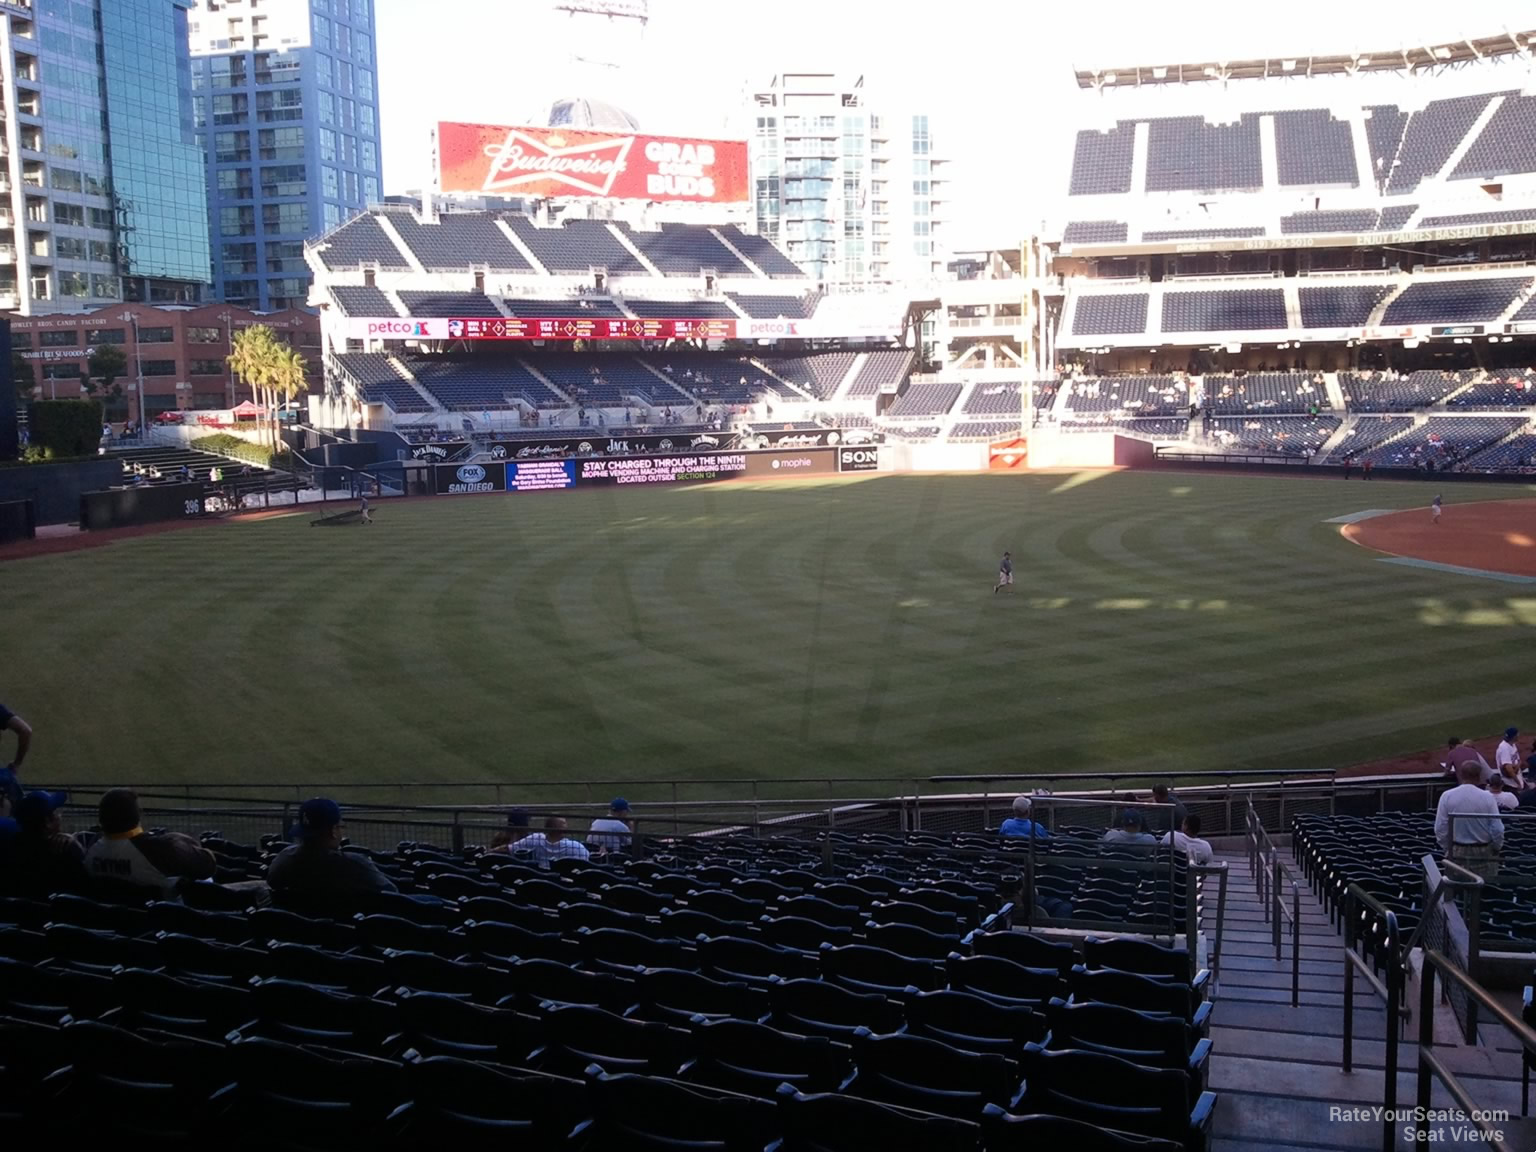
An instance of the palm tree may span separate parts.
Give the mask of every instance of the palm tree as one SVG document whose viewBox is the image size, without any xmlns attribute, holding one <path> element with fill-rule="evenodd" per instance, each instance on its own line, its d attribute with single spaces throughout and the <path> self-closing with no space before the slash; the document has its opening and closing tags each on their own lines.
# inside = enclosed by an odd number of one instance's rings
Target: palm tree
<svg viewBox="0 0 1536 1152">
<path fill-rule="evenodd" d="M 286 402 L 306 388 L 304 359 L 297 351 L 278 339 L 270 326 L 259 324 L 247 327 L 234 335 L 228 363 L 234 375 L 252 389 L 253 401 L 268 414 L 272 449 L 275 453 L 280 447 L 280 439 L 277 433 L 276 408 L 280 397 Z"/>
</svg>

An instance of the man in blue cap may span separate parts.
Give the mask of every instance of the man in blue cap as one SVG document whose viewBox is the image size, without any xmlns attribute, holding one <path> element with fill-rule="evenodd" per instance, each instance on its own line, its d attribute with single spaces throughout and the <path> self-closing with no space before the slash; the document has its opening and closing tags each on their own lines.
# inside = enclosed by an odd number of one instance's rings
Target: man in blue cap
<svg viewBox="0 0 1536 1152">
<path fill-rule="evenodd" d="M 268 871 L 268 884 L 276 892 L 288 891 L 308 895 L 344 897 L 367 893 L 397 891 L 394 883 L 365 855 L 342 852 L 343 829 L 342 812 L 335 802 L 327 798 L 314 798 L 300 805 L 298 828 L 300 842 L 282 851 L 272 862 Z"/>
<path fill-rule="evenodd" d="M 16 807 L 14 815 L 18 830 L 11 847 L 11 864 L 15 874 L 15 887 L 42 894 L 79 890 L 85 883 L 84 850 L 77 840 L 63 832 L 58 810 L 68 802 L 68 794 L 63 792 L 32 791 L 26 794 Z"/>
<path fill-rule="evenodd" d="M 592 848 L 601 851 L 616 851 L 628 848 L 632 840 L 632 827 L 630 823 L 630 805 L 623 797 L 612 799 L 608 816 L 593 820 L 586 843 Z"/>
<path fill-rule="evenodd" d="M 4 792 L 13 810 L 20 803 L 23 793 L 17 778 L 18 772 L 29 750 L 33 730 L 24 719 L 7 708 L 4 704 L 0 704 L 0 734 L 9 731 L 15 733 L 17 740 L 17 750 L 10 763 L 0 767 L 0 792 Z"/>
</svg>

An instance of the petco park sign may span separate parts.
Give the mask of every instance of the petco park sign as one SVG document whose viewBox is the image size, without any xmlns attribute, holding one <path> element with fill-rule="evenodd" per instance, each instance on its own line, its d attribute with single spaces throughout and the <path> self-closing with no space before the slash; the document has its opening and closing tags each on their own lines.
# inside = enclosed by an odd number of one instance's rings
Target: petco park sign
<svg viewBox="0 0 1536 1152">
<path fill-rule="evenodd" d="M 438 129 L 439 188 L 446 193 L 501 193 L 540 198 L 581 197 L 740 204 L 750 199 L 746 142 L 687 139 L 548 128 L 439 122 Z"/>
</svg>

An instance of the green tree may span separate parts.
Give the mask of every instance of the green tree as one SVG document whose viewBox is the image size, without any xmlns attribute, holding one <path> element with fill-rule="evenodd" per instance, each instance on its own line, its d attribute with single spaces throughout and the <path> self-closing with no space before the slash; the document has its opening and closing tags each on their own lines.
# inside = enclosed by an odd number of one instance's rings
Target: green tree
<svg viewBox="0 0 1536 1152">
<path fill-rule="evenodd" d="M 116 345 L 104 344 L 95 347 L 88 358 L 86 373 L 81 377 L 87 393 L 113 400 L 121 399 L 123 386 L 118 382 L 127 369 L 127 358 L 122 348 Z"/>
<path fill-rule="evenodd" d="M 278 339 L 270 326 L 259 324 L 250 326 L 236 333 L 232 342 L 232 351 L 227 360 L 234 375 L 251 389 L 253 401 L 267 413 L 273 451 L 279 450 L 280 442 L 277 434 L 276 405 L 292 398 L 305 389 L 305 362 L 298 352 Z"/>
</svg>

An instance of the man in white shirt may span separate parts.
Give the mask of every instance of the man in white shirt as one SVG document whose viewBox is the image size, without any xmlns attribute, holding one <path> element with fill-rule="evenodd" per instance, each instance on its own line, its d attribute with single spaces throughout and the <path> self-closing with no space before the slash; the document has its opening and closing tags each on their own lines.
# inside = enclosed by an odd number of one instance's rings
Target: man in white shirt
<svg viewBox="0 0 1536 1152">
<path fill-rule="evenodd" d="M 1490 878 L 1497 874 L 1499 853 L 1504 839 L 1504 824 L 1498 817 L 1501 808 L 1492 793 L 1479 786 L 1480 769 L 1469 761 L 1458 768 L 1459 784 L 1443 793 L 1438 803 L 1435 821 L 1436 840 L 1445 854 L 1470 869 Z M 1492 819 L 1476 819 L 1475 816 L 1490 816 Z"/>
<path fill-rule="evenodd" d="M 1500 808 L 1506 810 L 1517 809 L 1519 805 L 1518 796 L 1504 788 L 1504 776 L 1495 776 L 1486 783 L 1488 790 Z"/>
<path fill-rule="evenodd" d="M 1165 834 L 1159 843 L 1166 844 L 1171 842 L 1174 847 L 1185 852 L 1190 864 L 1200 866 L 1212 864 L 1214 857 L 1213 849 L 1209 842 L 1198 837 L 1201 827 L 1200 816 L 1189 812 L 1185 817 L 1181 829 Z"/>
<path fill-rule="evenodd" d="M 550 816 L 545 819 L 543 831 L 535 832 L 508 846 L 508 851 L 515 855 L 527 855 L 541 869 L 549 869 L 551 861 L 557 859 L 576 858 L 584 861 L 590 858 L 588 850 L 581 842 L 567 837 L 567 821 L 561 816 Z"/>
<path fill-rule="evenodd" d="M 1515 765 L 1518 772 L 1520 761 L 1520 756 L 1517 745 L 1518 729 L 1514 727 L 1509 727 L 1504 734 L 1504 738 L 1496 748 L 1495 766 L 1502 771 L 1506 765 Z"/>
<path fill-rule="evenodd" d="M 593 820 L 586 842 L 591 849 L 602 851 L 614 851 L 627 849 L 632 841 L 632 829 L 628 822 L 630 815 L 630 804 L 620 796 L 611 802 L 609 816 Z"/>
</svg>

